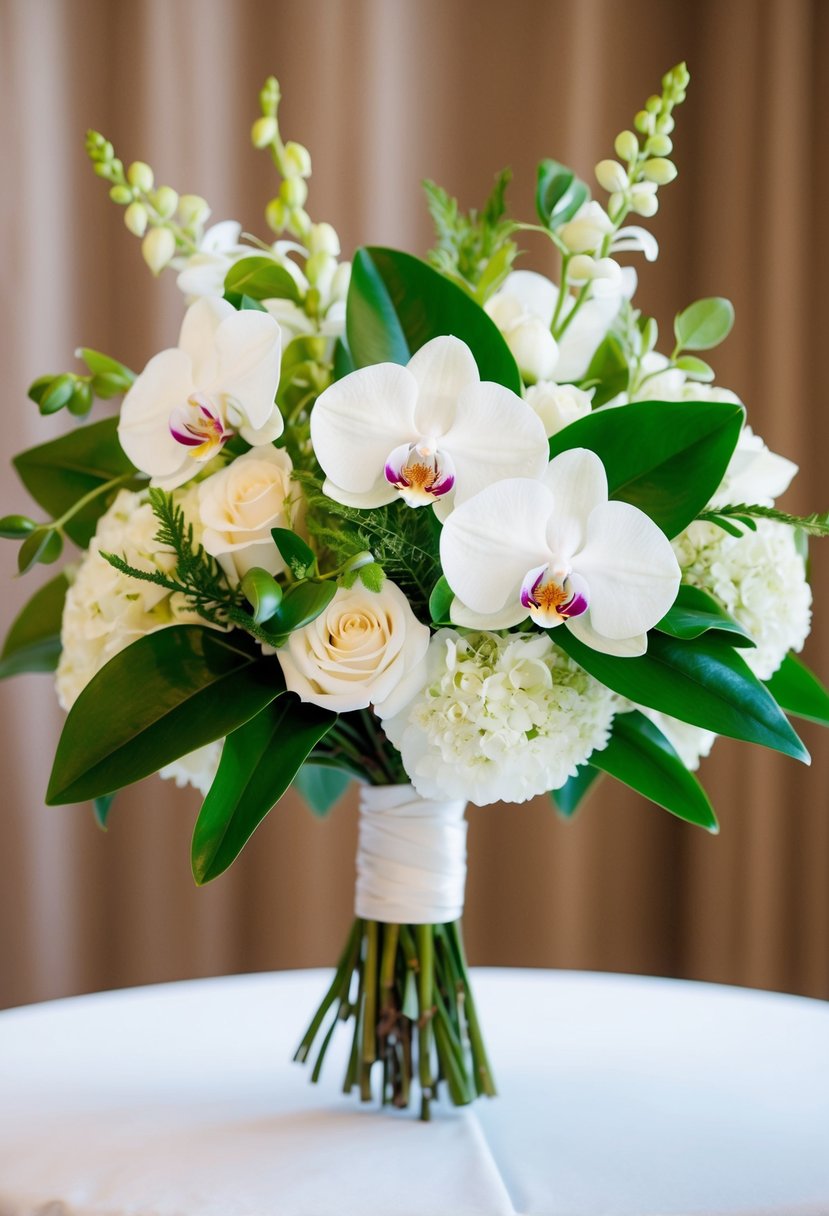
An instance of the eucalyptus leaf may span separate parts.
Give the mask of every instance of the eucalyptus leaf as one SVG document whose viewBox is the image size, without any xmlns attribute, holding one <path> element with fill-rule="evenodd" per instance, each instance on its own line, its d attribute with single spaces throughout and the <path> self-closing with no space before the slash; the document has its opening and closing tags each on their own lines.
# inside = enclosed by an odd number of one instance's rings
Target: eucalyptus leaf
<svg viewBox="0 0 829 1216">
<path fill-rule="evenodd" d="M 703 360 L 691 355 L 684 355 L 675 360 L 674 367 L 684 373 L 688 378 L 702 382 L 713 382 L 715 375 L 713 368 Z"/>
<path fill-rule="evenodd" d="M 572 818 L 587 795 L 602 775 L 600 771 L 589 763 L 578 766 L 576 774 L 568 779 L 563 786 L 549 793 L 556 809 L 562 817 L 568 819 Z"/>
<path fill-rule="evenodd" d="M 674 329 L 678 350 L 706 350 L 719 345 L 728 335 L 734 323 L 734 307 L 728 299 L 720 297 L 711 297 L 694 302 L 675 317 Z"/>
<path fill-rule="evenodd" d="M 351 774 L 335 768 L 306 762 L 295 776 L 293 784 L 314 814 L 320 816 L 326 816 L 343 795 L 353 779 Z"/>
<path fill-rule="evenodd" d="M 299 304 L 301 300 L 301 295 L 296 282 L 290 272 L 275 262 L 272 258 L 263 256 L 253 256 L 242 259 L 232 265 L 226 276 L 224 285 L 226 293 L 235 293 L 257 301 L 267 299 L 287 299 Z"/>
<path fill-rule="evenodd" d="M 66 575 L 62 573 L 42 586 L 28 602 L 15 619 L 7 636 L 0 657 L 0 679 L 26 672 L 50 672 L 56 669 L 61 650 L 61 629 L 63 608 L 69 584 Z"/>
<path fill-rule="evenodd" d="M 256 828 L 289 787 L 313 747 L 327 734 L 336 720 L 336 715 L 309 703 L 302 702 L 293 694 L 285 694 L 226 737 L 217 774 L 204 802 L 194 830 L 191 854 L 193 875 L 199 885 L 214 879 L 231 865 Z"/>
<path fill-rule="evenodd" d="M 623 697 L 715 733 L 764 746 L 809 764 L 809 754 L 772 696 L 729 643 L 717 634 L 707 634 L 692 640 L 681 640 L 653 630 L 648 636 L 648 650 L 644 656 L 622 658 L 601 653 L 582 643 L 564 625 L 553 632 L 554 641 L 590 674 Z"/>
<path fill-rule="evenodd" d="M 114 657 L 89 681 L 70 711 L 60 739 L 46 797 L 47 804 L 55 805 L 97 798 L 146 777 L 184 755 L 225 736 L 250 719 L 284 691 L 284 679 L 277 659 L 263 656 L 257 644 L 241 632 L 227 634 L 197 625 L 169 626 L 140 638 Z"/>
<path fill-rule="evenodd" d="M 465 292 L 424 262 L 406 253 L 389 249 L 373 247 L 359 249 L 354 258 L 347 304 L 347 341 L 356 368 L 382 362 L 407 363 L 413 353 L 434 337 L 453 334 L 469 346 L 477 364 L 482 380 L 497 382 L 520 394 L 521 382 L 516 363 L 504 339 L 491 319 Z"/>
<path fill-rule="evenodd" d="M 659 631 L 681 639 L 692 639 L 712 631 L 723 636 L 734 647 L 755 647 L 755 642 L 739 623 L 727 613 L 710 594 L 699 588 L 684 584 L 680 586 L 675 604 L 655 627 Z"/>
<path fill-rule="evenodd" d="M 616 715 L 610 740 L 606 748 L 591 753 L 589 765 L 608 774 L 678 817 L 714 832 L 718 831 L 717 820 L 707 795 L 693 774 L 687 769 L 670 743 L 652 722 L 638 710 Z"/>
<path fill-rule="evenodd" d="M 769 680 L 765 681 L 767 687 L 783 710 L 793 715 L 829 727 L 829 692 L 809 668 L 790 652 L 784 659 L 780 667 Z"/>
<path fill-rule="evenodd" d="M 719 402 L 670 402 L 649 401 L 634 403 L 619 409 L 599 409 L 567 426 L 550 439 L 550 457 L 569 449 L 583 447 L 596 451 L 606 467 L 610 497 L 628 502 L 643 510 L 672 538 L 688 525 L 706 505 L 720 484 L 739 437 L 745 412 L 740 404 Z"/>
</svg>

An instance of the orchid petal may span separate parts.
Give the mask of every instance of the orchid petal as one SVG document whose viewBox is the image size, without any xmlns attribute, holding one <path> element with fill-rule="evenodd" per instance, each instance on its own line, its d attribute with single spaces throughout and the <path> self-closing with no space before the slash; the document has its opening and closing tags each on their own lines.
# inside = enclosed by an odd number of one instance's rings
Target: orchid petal
<svg viewBox="0 0 829 1216">
<path fill-rule="evenodd" d="M 240 417 L 234 420 L 236 427 L 243 424 L 257 430 L 270 421 L 275 410 L 274 401 L 279 381 L 281 354 L 281 332 L 277 323 L 267 313 L 250 310 L 232 311 L 216 330 L 214 342 L 216 357 L 216 385 L 203 385 L 219 391 Z"/>
<path fill-rule="evenodd" d="M 441 564 L 449 585 L 461 601 L 475 612 L 489 614 L 500 612 L 511 601 L 517 602 L 522 581 L 529 569 L 548 562 L 550 557 L 545 536 L 545 524 L 553 505 L 552 494 L 541 482 L 527 479 L 508 479 L 491 485 L 456 509 L 448 518 L 441 533 L 440 550 Z"/>
<path fill-rule="evenodd" d="M 169 418 L 172 411 L 185 403 L 194 389 L 191 358 L 183 351 L 175 348 L 158 353 L 151 359 L 128 391 L 122 404 L 118 432 L 122 448 L 137 469 L 154 476 L 165 476 L 179 471 L 185 452 L 169 431 Z"/>
<path fill-rule="evenodd" d="M 237 312 L 230 303 L 218 296 L 203 296 L 196 301 L 186 310 L 179 336 L 179 348 L 189 355 L 193 363 L 194 383 L 203 388 L 215 376 L 215 359 L 214 344 L 219 325 Z"/>
<path fill-rule="evenodd" d="M 389 453 L 403 442 L 414 442 L 419 438 L 413 421 L 417 396 L 417 382 L 408 369 L 392 363 L 382 363 L 358 370 L 332 385 L 321 394 L 311 412 L 311 438 L 315 454 L 327 477 L 341 489 L 353 494 L 363 494 L 375 488 Z"/>
<path fill-rule="evenodd" d="M 239 245 L 242 228 L 239 222 L 232 220 L 226 220 L 215 223 L 205 232 L 199 244 L 200 252 L 212 254 L 217 253 L 226 253 Z"/>
<path fill-rule="evenodd" d="M 440 447 L 451 455 L 456 470 L 455 503 L 459 504 L 493 483 L 508 478 L 541 478 L 547 462 L 549 446 L 543 424 L 538 416 L 527 403 L 506 388 L 491 382 L 485 382 L 466 388 L 457 403 L 455 420 L 451 428 L 440 440 Z"/>
<path fill-rule="evenodd" d="M 599 633 L 592 627 L 589 610 L 583 614 L 569 619 L 564 624 L 575 637 L 593 650 L 618 657 L 639 657 L 647 652 L 647 635 L 644 633 L 621 639 L 611 639 Z"/>
<path fill-rule="evenodd" d="M 322 486 L 323 493 L 334 501 L 346 506 L 362 509 L 371 509 L 386 505 L 398 497 L 398 491 L 386 480 L 385 476 L 381 476 L 372 487 L 363 492 L 354 492 L 346 490 L 336 484 L 330 479 L 326 479 Z"/>
<path fill-rule="evenodd" d="M 633 225 L 622 228 L 618 231 L 611 244 L 611 252 L 642 252 L 647 262 L 653 262 L 657 259 L 659 250 L 658 243 L 652 233 L 640 226 Z"/>
<path fill-rule="evenodd" d="M 568 561 L 584 544 L 588 521 L 594 508 L 608 501 L 607 477 L 602 461 L 595 453 L 587 449 L 577 448 L 562 452 L 550 462 L 542 479 L 553 495 L 553 512 L 547 523 L 547 540 L 551 552 L 563 561 Z"/>
<path fill-rule="evenodd" d="M 629 638 L 647 631 L 661 619 L 675 601 L 680 581 L 680 571 L 670 541 L 645 513 L 627 503 L 612 501 L 595 508 L 588 521 L 585 546 L 573 559 L 573 568 L 588 581 L 591 625 L 604 637 L 614 639 Z"/>
<path fill-rule="evenodd" d="M 528 610 L 517 600 L 508 603 L 501 611 L 489 614 L 474 612 L 457 597 L 451 602 L 449 615 L 452 623 L 461 628 L 496 630 L 512 628 L 527 618 Z"/>
<path fill-rule="evenodd" d="M 505 280 L 501 290 L 519 300 L 526 312 L 542 320 L 549 326 L 555 310 L 559 290 L 558 286 L 544 276 L 534 271 L 512 271 Z"/>
<path fill-rule="evenodd" d="M 620 308 L 622 294 L 617 284 L 615 290 L 606 295 L 589 299 L 582 305 L 569 325 L 559 338 L 559 358 L 555 373 L 556 379 L 559 383 L 582 379 L 586 373 L 593 355 L 605 336 Z"/>
<path fill-rule="evenodd" d="M 454 420 L 456 404 L 464 389 L 481 381 L 478 369 L 469 347 L 459 339 L 451 336 L 441 336 L 431 340 L 421 347 L 408 363 L 408 369 L 418 383 L 418 398 L 415 413 L 415 424 L 421 436 L 431 438 L 441 437 L 448 429 Z"/>
</svg>

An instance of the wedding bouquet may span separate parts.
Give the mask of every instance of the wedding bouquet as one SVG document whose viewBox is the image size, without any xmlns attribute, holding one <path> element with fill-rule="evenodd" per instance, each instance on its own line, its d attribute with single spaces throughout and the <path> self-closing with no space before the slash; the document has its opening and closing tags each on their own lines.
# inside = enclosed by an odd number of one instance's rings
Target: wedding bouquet
<svg viewBox="0 0 829 1216">
<path fill-rule="evenodd" d="M 156 183 L 147 163 L 122 164 L 105 137 L 90 131 L 86 150 L 154 274 L 172 267 L 186 304 L 178 344 L 153 356 L 138 375 L 110 356 L 80 348 L 81 369 L 40 377 L 28 392 L 45 417 L 66 409 L 80 424 L 13 460 L 23 485 L 48 518 L 13 515 L 0 521 L 2 535 L 20 540 L 19 572 L 58 561 L 68 540 L 81 552 L 38 591 L 12 626 L 2 654 L 2 674 L 53 670 L 66 719 L 45 798 L 50 805 L 92 800 L 102 826 L 117 790 L 154 773 L 198 788 L 205 798 L 193 834 L 192 867 L 198 884 L 221 875 L 292 783 L 323 814 L 353 777 L 362 782 L 355 921 L 332 983 L 296 1055 L 304 1061 L 322 1034 L 313 1079 L 337 1024 L 353 1020 L 353 1046 L 344 1087 L 370 1100 L 377 1063 L 382 1101 L 405 1107 L 417 1081 L 423 1116 L 441 1086 L 456 1105 L 494 1091 L 459 930 L 465 879 L 465 803 L 520 802 L 546 792 L 568 817 L 603 773 L 709 832 L 718 822 L 694 771 L 720 734 L 809 760 L 787 715 L 829 723 L 829 695 L 796 657 L 811 627 L 806 539 L 829 532 L 828 514 L 794 517 L 773 505 L 798 471 L 747 427 L 744 407 L 699 355 L 727 337 L 734 313 L 724 298 L 697 300 L 678 314 L 665 354 L 657 353 L 657 324 L 633 305 L 636 275 L 619 257 L 657 258 L 654 236 L 628 219 L 656 213 L 660 188 L 675 178 L 671 134 L 689 74 L 678 65 L 615 142 L 616 157 L 595 166 L 603 202 L 572 171 L 550 159 L 538 166 L 535 224 L 507 217 L 505 171 L 482 210 L 465 213 L 443 188 L 425 183 L 438 240 L 427 258 L 370 246 L 341 262 L 337 231 L 307 214 L 309 152 L 280 134 L 277 81 L 266 81 L 252 143 L 269 152 L 282 181 L 265 214 L 275 243 L 248 236 L 230 220 L 207 228 L 208 203 Z M 547 237 L 557 279 L 515 266 L 522 232 Z M 94 401 L 119 397 L 121 410 L 87 422 Z"/>
</svg>

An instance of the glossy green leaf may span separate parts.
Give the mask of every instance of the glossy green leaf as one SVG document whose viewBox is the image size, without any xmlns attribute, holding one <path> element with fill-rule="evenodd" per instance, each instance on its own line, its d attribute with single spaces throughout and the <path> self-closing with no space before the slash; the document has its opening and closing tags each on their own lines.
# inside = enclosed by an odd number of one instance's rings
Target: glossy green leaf
<svg viewBox="0 0 829 1216">
<path fill-rule="evenodd" d="M 291 530 L 283 528 L 275 528 L 270 531 L 274 542 L 283 560 L 289 568 L 294 577 L 299 580 L 306 578 L 316 571 L 316 557 L 313 551 L 304 540 Z"/>
<path fill-rule="evenodd" d="M 579 766 L 575 775 L 569 778 L 563 786 L 549 793 L 556 809 L 562 817 L 567 819 L 572 818 L 587 795 L 601 776 L 600 771 L 589 763 Z"/>
<path fill-rule="evenodd" d="M 769 680 L 765 681 L 767 687 L 783 710 L 795 716 L 824 725 L 829 726 L 829 693 L 816 676 L 793 654 L 789 652 L 778 670 Z"/>
<path fill-rule="evenodd" d="M 97 824 L 101 829 L 106 830 L 109 813 L 115 798 L 115 794 L 111 793 L 97 797 L 92 800 L 93 811 Z"/>
<path fill-rule="evenodd" d="M 16 513 L 5 516 L 0 519 L 0 537 L 8 539 L 23 539 L 32 533 L 37 526 L 34 520 L 27 516 Z"/>
<path fill-rule="evenodd" d="M 617 336 L 609 333 L 600 344 L 593 356 L 582 381 L 588 387 L 594 387 L 592 405 L 594 409 L 603 405 L 628 388 L 629 370 L 623 346 Z"/>
<path fill-rule="evenodd" d="M 808 763 L 809 754 L 771 695 L 729 643 L 717 634 L 707 634 L 688 642 L 654 631 L 649 634 L 647 654 L 634 658 L 621 658 L 600 653 L 576 639 L 565 626 L 553 631 L 553 640 L 594 677 L 624 697 L 715 733 L 762 745 Z"/>
<path fill-rule="evenodd" d="M 107 377 L 107 383 L 114 387 L 116 382 L 121 385 L 121 391 L 126 391 L 136 378 L 135 373 L 118 361 L 111 357 L 89 348 L 79 348 L 75 353 L 86 365 L 89 370 L 95 377 Z"/>
<path fill-rule="evenodd" d="M 117 436 L 117 418 L 113 417 L 75 429 L 57 439 L 27 450 L 12 459 L 14 466 L 24 485 L 37 503 L 54 517 L 59 517 L 85 495 L 109 481 L 136 472 L 121 448 Z M 67 523 L 65 529 L 71 539 L 85 548 L 94 533 L 97 521 L 107 508 L 115 494 L 114 489 L 111 495 L 103 494 L 91 502 Z"/>
<path fill-rule="evenodd" d="M 629 502 L 646 512 L 671 538 L 685 528 L 707 504 L 720 483 L 735 448 L 743 422 L 744 410 L 739 404 L 718 402 L 670 402 L 647 401 L 609 409 L 597 410 L 564 428 L 550 439 L 550 457 L 573 448 L 584 447 L 595 451 L 604 462 L 611 497 Z"/>
<path fill-rule="evenodd" d="M 591 754 L 590 765 L 608 774 L 678 817 L 714 832 L 718 831 L 717 820 L 710 802 L 700 783 L 685 766 L 671 744 L 653 723 L 639 711 L 617 714 L 608 746 Z"/>
<path fill-rule="evenodd" d="M 261 256 L 252 256 L 236 262 L 229 270 L 225 279 L 225 291 L 258 300 L 283 298 L 299 304 L 301 297 L 298 286 L 289 271 L 275 262 L 272 258 Z"/>
<path fill-rule="evenodd" d="M 719 345 L 728 335 L 734 323 L 734 308 L 729 300 L 721 297 L 711 297 L 694 302 L 675 317 L 674 330 L 678 348 L 682 350 L 705 350 Z"/>
<path fill-rule="evenodd" d="M 572 170 L 552 159 L 545 159 L 540 162 L 537 169 L 536 208 L 542 223 L 549 228 L 554 228 L 570 220 L 590 196 L 590 192 L 586 184 L 576 176 Z"/>
<path fill-rule="evenodd" d="M 241 580 L 240 589 L 253 610 L 253 619 L 256 624 L 261 624 L 271 619 L 278 609 L 283 597 L 283 589 L 270 572 L 260 567 L 250 567 Z"/>
<path fill-rule="evenodd" d="M 334 380 L 339 380 L 343 378 L 354 370 L 354 363 L 347 342 L 344 338 L 338 338 L 334 346 L 333 363 L 333 376 Z"/>
<path fill-rule="evenodd" d="M 192 844 L 192 870 L 197 883 L 203 884 L 215 878 L 229 867 L 259 824 L 287 790 L 309 753 L 336 721 L 336 715 L 311 704 L 302 702 L 293 694 L 285 694 L 226 737 L 216 778 L 206 797 L 196 824 Z"/>
<path fill-rule="evenodd" d="M 21 575 L 26 573 L 37 564 L 51 564 L 59 558 L 63 550 L 63 538 L 57 530 L 52 528 L 34 530 L 23 542 L 18 553 L 18 570 Z"/>
<path fill-rule="evenodd" d="M 294 779 L 294 785 L 313 813 L 319 816 L 325 816 L 343 795 L 353 779 L 351 774 L 331 767 L 308 763 L 301 768 Z"/>
<path fill-rule="evenodd" d="M 191 751 L 227 735 L 255 715 L 285 689 L 279 661 L 272 657 L 263 657 L 259 646 L 243 633 L 226 634 L 197 625 L 171 626 L 140 638 L 110 660 L 82 692 L 69 713 L 58 746 L 46 798 L 49 805 L 90 800 L 144 778 Z"/>
<path fill-rule="evenodd" d="M 56 669 L 61 650 L 61 626 L 64 601 L 69 584 L 66 575 L 62 573 L 41 587 L 29 601 L 15 619 L 6 638 L 0 658 L 0 679 L 25 672 L 50 672 Z"/>
<path fill-rule="evenodd" d="M 347 305 L 347 329 L 348 345 L 356 368 L 382 362 L 407 363 L 412 354 L 432 338 L 443 335 L 456 335 L 470 347 L 483 380 L 497 382 L 520 394 L 521 382 L 514 358 L 493 321 L 466 293 L 424 262 L 404 252 L 374 247 L 359 249 L 354 258 Z"/>
<path fill-rule="evenodd" d="M 739 623 L 727 613 L 712 596 L 700 588 L 684 584 L 680 586 L 675 604 L 655 627 L 659 631 L 681 639 L 693 639 L 705 633 L 716 632 L 733 646 L 750 648 L 756 645 Z"/>
<path fill-rule="evenodd" d="M 445 577 L 441 575 L 431 593 L 428 606 L 432 622 L 436 624 L 446 624 L 450 622 L 450 609 L 454 598 L 454 594 Z"/>
<path fill-rule="evenodd" d="M 268 623 L 268 631 L 276 634 L 287 634 L 303 627 L 320 615 L 331 602 L 337 589 L 335 580 L 331 579 L 322 582 L 310 580 L 292 585 L 286 591 L 278 608 Z"/>
</svg>

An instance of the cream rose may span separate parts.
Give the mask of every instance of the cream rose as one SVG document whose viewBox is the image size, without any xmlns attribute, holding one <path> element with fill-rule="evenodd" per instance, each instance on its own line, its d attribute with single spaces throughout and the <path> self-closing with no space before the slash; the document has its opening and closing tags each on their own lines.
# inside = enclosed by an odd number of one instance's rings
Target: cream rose
<svg viewBox="0 0 829 1216">
<path fill-rule="evenodd" d="M 550 381 L 543 381 L 528 388 L 525 394 L 525 399 L 543 423 L 547 437 L 551 437 L 568 425 L 591 412 L 593 390 L 585 391 L 572 384 L 560 384 Z"/>
<path fill-rule="evenodd" d="M 411 676 L 416 672 L 427 652 L 430 634 L 429 628 L 416 619 L 405 596 L 395 584 L 386 579 L 380 592 L 370 592 L 359 584 L 350 589 L 338 589 L 328 608 L 307 626 L 291 634 L 285 646 L 277 652 L 288 690 L 298 694 L 302 700 L 339 712 L 348 712 L 373 705 L 379 716 L 384 717 L 396 711 L 406 698 Z"/>
<path fill-rule="evenodd" d="M 216 558 L 230 581 L 236 585 L 251 567 L 262 567 L 274 575 L 286 568 L 269 532 L 275 527 L 291 528 L 294 514 L 290 505 L 292 461 L 286 451 L 269 446 L 264 446 L 251 450 L 198 485 L 198 511 L 203 530 L 202 543 L 206 552 Z"/>
</svg>

